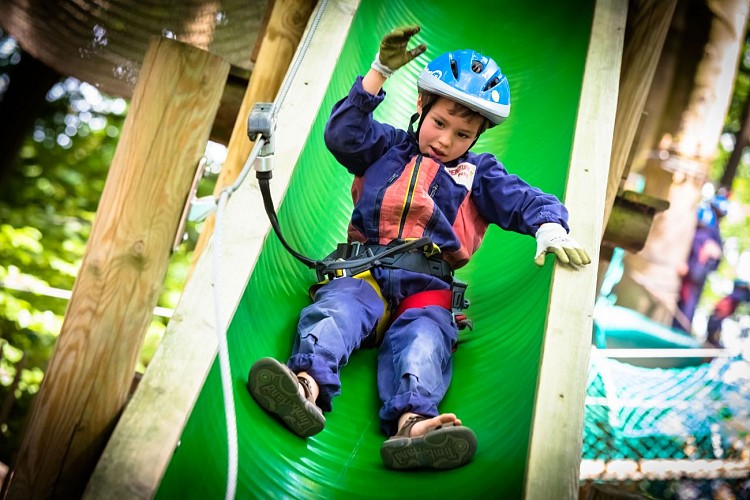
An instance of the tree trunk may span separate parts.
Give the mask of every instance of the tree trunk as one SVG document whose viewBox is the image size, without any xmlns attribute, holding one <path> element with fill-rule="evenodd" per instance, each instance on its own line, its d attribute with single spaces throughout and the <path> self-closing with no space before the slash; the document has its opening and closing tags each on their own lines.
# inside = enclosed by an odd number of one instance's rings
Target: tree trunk
<svg viewBox="0 0 750 500">
<path fill-rule="evenodd" d="M 735 135 L 735 146 L 725 166 L 719 185 L 724 188 L 731 191 L 744 150 L 747 146 L 750 138 L 750 95 L 748 95 L 745 100 L 741 117 L 741 128 Z"/>
<path fill-rule="evenodd" d="M 664 113 L 660 118 L 659 150 L 651 154 L 643 171 L 645 178 L 644 194 L 668 200 L 671 208 L 656 216 L 649 239 L 641 253 L 625 255 L 623 280 L 614 288 L 618 305 L 634 309 L 666 324 L 671 324 L 679 288 L 678 266 L 686 261 L 695 227 L 695 212 L 710 164 L 714 158 L 731 96 L 748 17 L 748 2 L 744 0 L 708 1 L 711 14 L 707 42 L 697 52 L 694 43 L 700 39 L 706 16 L 696 11 L 697 2 L 688 2 L 685 27 L 680 35 L 686 41 L 678 45 L 678 60 L 670 97 Z M 685 82 L 693 82 L 686 88 Z"/>
</svg>

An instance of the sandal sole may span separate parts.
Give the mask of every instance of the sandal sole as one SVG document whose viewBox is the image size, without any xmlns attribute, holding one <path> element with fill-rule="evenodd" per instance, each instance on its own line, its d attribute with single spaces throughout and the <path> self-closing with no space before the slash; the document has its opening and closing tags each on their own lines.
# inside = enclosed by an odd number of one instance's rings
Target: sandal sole
<svg viewBox="0 0 750 500">
<path fill-rule="evenodd" d="M 279 417 L 286 426 L 296 434 L 302 437 L 310 437 L 323 430 L 325 423 L 325 418 L 320 410 L 299 394 L 299 383 L 291 371 L 284 365 L 272 358 L 262 358 L 252 365 L 248 378 L 247 389 L 255 400 L 262 408 L 270 413 Z"/>
<path fill-rule="evenodd" d="M 451 426 L 433 430 L 422 436 L 411 438 L 393 438 L 386 441 L 381 447 L 381 457 L 386 467 L 391 469 L 400 470 L 419 468 L 444 469 L 449 469 L 463 466 L 471 460 L 477 449 L 477 438 L 472 430 L 463 426 Z"/>
</svg>

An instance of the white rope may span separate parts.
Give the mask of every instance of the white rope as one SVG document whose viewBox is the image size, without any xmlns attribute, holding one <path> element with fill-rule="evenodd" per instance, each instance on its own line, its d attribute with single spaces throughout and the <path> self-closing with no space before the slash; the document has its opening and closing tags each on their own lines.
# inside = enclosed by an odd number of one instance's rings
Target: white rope
<svg viewBox="0 0 750 500">
<path fill-rule="evenodd" d="M 289 77 L 284 80 L 272 108 L 272 114 L 275 116 L 282 105 L 290 88 L 295 76 L 307 50 L 320 22 L 322 16 L 326 9 L 328 1 L 322 0 L 318 9 L 314 16 L 309 29 L 304 38 L 300 43 L 298 52 L 293 59 L 291 67 L 289 71 Z"/>
<path fill-rule="evenodd" d="M 232 185 L 227 187 L 222 190 L 217 201 L 214 236 L 214 299 L 221 379 L 224 402 L 224 410 L 227 430 L 228 462 L 227 482 L 225 499 L 230 500 L 234 499 L 236 494 L 238 469 L 238 451 L 236 415 L 227 337 L 227 327 L 224 323 L 221 311 L 221 285 L 220 281 L 221 271 L 222 213 L 230 196 L 242 183 L 255 162 L 262 147 L 268 142 L 268 138 L 259 135 L 255 137 L 254 145 L 239 175 Z M 272 114 L 276 115 L 295 76 L 300 63 L 306 52 L 313 34 L 316 30 L 327 4 L 327 0 L 323 0 L 300 47 L 289 72 L 283 83 L 282 89 L 273 105 Z"/>
<path fill-rule="evenodd" d="M 235 497 L 237 481 L 238 463 L 237 427 L 236 422 L 234 396 L 232 384 L 231 369 L 227 343 L 227 328 L 224 324 L 221 312 L 220 284 L 221 270 L 221 244 L 222 240 L 221 219 L 223 210 L 229 197 L 229 190 L 223 190 L 220 195 L 216 215 L 216 222 L 214 236 L 214 299 L 220 368 L 227 432 L 228 454 L 228 465 L 227 484 L 225 498 L 231 500 Z"/>
</svg>

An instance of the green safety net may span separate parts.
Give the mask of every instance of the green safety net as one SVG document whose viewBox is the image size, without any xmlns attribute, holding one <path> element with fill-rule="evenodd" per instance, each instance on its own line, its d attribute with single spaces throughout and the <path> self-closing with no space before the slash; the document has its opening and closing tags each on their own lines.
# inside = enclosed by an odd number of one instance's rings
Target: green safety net
<svg viewBox="0 0 750 500">
<path fill-rule="evenodd" d="M 583 438 L 583 458 L 604 460 L 625 459 L 674 459 L 707 460 L 715 459 L 748 460 L 743 456 L 750 417 L 750 391 L 747 384 L 750 379 L 750 364 L 741 356 L 727 358 L 716 358 L 697 366 L 677 368 L 648 368 L 601 357 L 593 357 L 589 372 Z"/>
<path fill-rule="evenodd" d="M 636 311 L 615 305 L 615 297 L 610 291 L 623 275 L 622 248 L 616 250 L 604 277 L 600 295 L 594 310 L 593 340 L 598 349 L 647 349 L 654 353 L 653 357 L 626 358 L 625 362 L 599 355 L 592 356 L 589 370 L 584 417 L 582 457 L 589 460 L 681 460 L 692 461 L 720 459 L 747 462 L 746 442 L 750 420 L 750 361 L 740 353 L 729 357 L 708 358 L 704 356 L 663 357 L 656 354 L 661 349 L 682 349 L 684 355 L 702 347 L 702 343 L 692 335 L 659 323 Z M 707 467 L 701 472 L 692 466 L 691 475 L 716 474 Z"/>
<path fill-rule="evenodd" d="M 482 248 L 458 276 L 468 283 L 469 313 L 475 331 L 463 331 L 454 360 L 454 378 L 440 410 L 455 413 L 478 435 L 478 452 L 469 466 L 444 472 L 394 472 L 383 468 L 378 450 L 385 437 L 379 431 L 375 349 L 356 352 L 342 371 L 342 395 L 335 399 L 324 430 L 306 441 L 290 433 L 257 406 L 244 388 L 251 363 L 266 355 L 285 361 L 290 353 L 299 312 L 309 301 L 306 291 L 315 276 L 286 253 L 274 235 L 270 235 L 228 330 L 238 430 L 239 461 L 238 498 L 350 498 L 521 497 L 552 269 L 551 258 L 542 270 L 534 266 L 535 239 L 491 227 Z M 428 53 L 398 72 L 386 83 L 387 99 L 376 111 L 376 119 L 405 127 L 415 108 L 417 74 L 429 59 L 449 50 L 472 48 L 495 58 L 509 78 L 513 110 L 507 122 L 483 135 L 474 149 L 493 151 L 512 173 L 562 198 L 568 171 L 593 12 L 593 1 L 561 2 L 557 0 L 484 2 L 479 0 L 414 2 L 399 0 L 362 0 L 318 116 L 313 125 L 278 216 L 289 244 L 310 257 L 322 258 L 344 239 L 351 208 L 350 187 L 352 178 L 325 149 L 322 138 L 324 125 L 333 104 L 347 93 L 356 75 L 367 71 L 383 34 L 398 25 L 419 24 L 424 28 L 417 38 L 428 45 Z M 158 498 L 219 498 L 224 494 L 227 474 L 227 443 L 218 360 L 211 369 L 157 494 Z M 265 214 L 247 214 L 248 226 Z M 284 130 L 276 130 L 277 141 L 283 141 Z"/>
</svg>

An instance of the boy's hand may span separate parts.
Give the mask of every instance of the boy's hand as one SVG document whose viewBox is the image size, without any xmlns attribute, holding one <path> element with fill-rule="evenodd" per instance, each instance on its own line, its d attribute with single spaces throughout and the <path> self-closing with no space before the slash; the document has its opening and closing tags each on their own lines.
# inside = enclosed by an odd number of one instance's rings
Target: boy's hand
<svg viewBox="0 0 750 500">
<path fill-rule="evenodd" d="M 405 26 L 396 28 L 384 36 L 380 45 L 379 51 L 372 65 L 373 69 L 388 77 L 395 71 L 411 61 L 426 51 L 426 44 L 421 44 L 411 50 L 407 50 L 406 47 L 411 37 L 420 31 L 420 26 Z"/>
<path fill-rule="evenodd" d="M 553 223 L 547 223 L 542 225 L 536 233 L 537 247 L 537 252 L 535 258 L 535 264 L 538 266 L 543 266 L 546 253 L 552 252 L 561 263 L 575 267 L 589 264 L 591 260 L 584 248 L 571 237 L 567 233 L 563 227 L 559 224 Z"/>
</svg>

